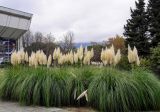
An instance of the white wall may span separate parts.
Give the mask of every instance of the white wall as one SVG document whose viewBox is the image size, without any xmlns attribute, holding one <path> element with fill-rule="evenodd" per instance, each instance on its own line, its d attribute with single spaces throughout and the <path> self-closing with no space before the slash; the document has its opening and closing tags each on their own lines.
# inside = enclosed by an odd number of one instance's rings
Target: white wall
<svg viewBox="0 0 160 112">
<path fill-rule="evenodd" d="M 22 37 L 18 39 L 17 42 L 17 50 L 23 50 L 24 48 L 23 49 Z"/>
<path fill-rule="evenodd" d="M 31 20 L 26 19 L 18 17 L 13 16 L 0 13 L 0 26 L 4 26 L 18 29 L 27 30 L 28 30 L 30 26 Z"/>
</svg>

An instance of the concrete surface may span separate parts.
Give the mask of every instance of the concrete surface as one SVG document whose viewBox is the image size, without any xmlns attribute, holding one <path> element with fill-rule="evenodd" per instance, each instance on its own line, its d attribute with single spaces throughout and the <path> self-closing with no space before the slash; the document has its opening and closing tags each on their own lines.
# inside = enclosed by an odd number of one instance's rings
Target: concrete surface
<svg viewBox="0 0 160 112">
<path fill-rule="evenodd" d="M 12 102 L 8 102 L 0 101 L 0 112 L 69 112 L 69 111 L 58 108 L 53 107 L 53 108 L 38 107 L 26 106 L 22 106 L 17 103 Z"/>
</svg>

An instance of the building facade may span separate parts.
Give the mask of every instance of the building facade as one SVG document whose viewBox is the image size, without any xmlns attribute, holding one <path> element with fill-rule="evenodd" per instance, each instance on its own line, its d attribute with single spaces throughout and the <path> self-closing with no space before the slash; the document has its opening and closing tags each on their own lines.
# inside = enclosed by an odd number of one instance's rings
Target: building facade
<svg viewBox="0 0 160 112">
<path fill-rule="evenodd" d="M 31 22 L 32 17 L 33 15 L 29 13 L 24 12 L 17 10 L 8 8 L 1 6 L 0 7 L 0 63 L 3 59 L 3 61 L 9 61 L 11 53 L 15 50 L 19 50 L 23 47 L 22 42 L 22 35 L 24 35 L 29 29 Z"/>
</svg>

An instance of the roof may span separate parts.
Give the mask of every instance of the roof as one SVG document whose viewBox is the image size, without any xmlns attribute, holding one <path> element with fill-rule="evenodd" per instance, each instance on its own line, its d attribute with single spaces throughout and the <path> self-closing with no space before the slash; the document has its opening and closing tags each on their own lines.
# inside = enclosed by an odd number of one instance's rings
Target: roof
<svg viewBox="0 0 160 112">
<path fill-rule="evenodd" d="M 17 10 L 0 6 L 0 37 L 13 39 L 17 39 L 21 37 L 29 28 L 31 23 L 31 21 L 33 14 L 24 12 Z"/>
<path fill-rule="evenodd" d="M 33 14 L 21 11 L 9 8 L 1 6 L 0 7 L 0 13 L 8 14 L 9 15 L 21 17 L 27 19 L 31 19 L 33 15 Z"/>
</svg>

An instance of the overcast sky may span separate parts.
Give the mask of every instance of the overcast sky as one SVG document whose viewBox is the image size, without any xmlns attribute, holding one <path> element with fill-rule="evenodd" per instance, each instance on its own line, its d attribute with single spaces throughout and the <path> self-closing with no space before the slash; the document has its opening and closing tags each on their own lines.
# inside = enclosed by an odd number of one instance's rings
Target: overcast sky
<svg viewBox="0 0 160 112">
<path fill-rule="evenodd" d="M 72 31 L 74 34 L 74 38 L 75 42 L 82 42 L 99 41 L 106 40 L 110 37 L 112 37 L 118 34 L 122 35 L 123 33 L 123 27 L 126 22 L 127 19 L 130 18 L 130 7 L 134 8 L 135 6 L 135 0 L 0 0 L 0 5 L 11 8 L 31 13 L 33 14 L 33 17 L 30 29 L 34 32 L 39 31 L 43 33 L 44 34 L 51 33 L 55 36 L 57 40 L 61 40 L 64 33 L 68 31 Z"/>
</svg>

